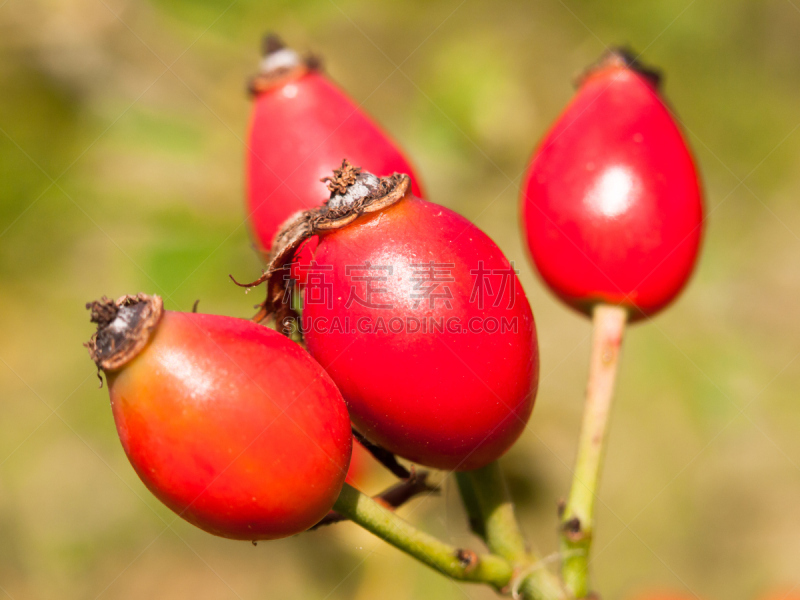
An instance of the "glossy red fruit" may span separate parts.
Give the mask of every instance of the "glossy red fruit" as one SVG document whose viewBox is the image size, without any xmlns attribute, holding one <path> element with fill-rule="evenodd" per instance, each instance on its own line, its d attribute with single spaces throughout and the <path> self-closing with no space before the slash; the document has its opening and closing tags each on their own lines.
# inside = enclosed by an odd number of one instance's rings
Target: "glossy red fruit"
<svg viewBox="0 0 800 600">
<path fill-rule="evenodd" d="M 369 479 L 374 467 L 376 463 L 374 459 L 361 443 L 354 438 L 351 458 L 350 463 L 345 481 L 349 484 L 355 487 L 360 488 L 366 484 Z"/>
<path fill-rule="evenodd" d="M 625 53 L 615 52 L 607 56 L 583 78 L 574 98 L 546 135 L 535 152 L 523 184 L 522 215 L 529 251 L 542 278 L 563 301 L 587 314 L 598 301 L 628 308 L 632 319 L 652 315 L 673 300 L 686 283 L 694 267 L 701 240 L 703 217 L 702 195 L 695 163 L 679 127 L 659 94 L 657 75 L 640 69 Z"/>
<path fill-rule="evenodd" d="M 345 396 L 354 426 L 372 442 L 416 463 L 442 469 L 469 470 L 484 466 L 504 454 L 523 431 L 533 407 L 538 377 L 538 352 L 535 325 L 529 304 L 512 266 L 498 247 L 471 222 L 450 210 L 414 197 L 407 188 L 397 188 L 402 199 L 382 210 L 363 215 L 341 228 L 321 232 L 314 258 L 316 263 L 304 292 L 303 329 L 308 350 L 325 367 Z M 376 179 L 366 172 L 347 189 L 368 192 Z M 328 208 L 360 200 L 357 194 L 346 199 L 340 194 L 331 198 Z"/>
<path fill-rule="evenodd" d="M 140 478 L 157 497 L 180 516 L 208 532 L 228 538 L 253 540 L 282 538 L 307 530 L 329 512 L 342 489 L 351 453 L 351 427 L 343 398 L 327 374 L 301 347 L 272 330 L 249 321 L 220 316 L 162 311 L 160 297 L 141 296 L 93 305 L 93 320 L 99 324 L 98 334 L 89 345 L 97 362 L 106 372 L 114 417 L 123 448 Z"/>
<path fill-rule="evenodd" d="M 281 224 L 295 212 L 321 205 L 329 194 L 321 179 L 341 164 L 345 157 L 380 176 L 398 172 L 411 174 L 415 193 L 421 195 L 418 180 L 406 158 L 393 140 L 372 121 L 360 107 L 314 66 L 303 62 L 296 52 L 284 47 L 275 37 L 267 39 L 261 74 L 251 84 L 254 102 L 248 137 L 247 168 L 247 206 L 250 223 L 256 243 L 263 254 L 267 253 Z M 307 249 L 300 261 L 305 263 L 309 255 Z M 309 250 L 315 245 L 314 240 L 309 240 Z"/>
</svg>

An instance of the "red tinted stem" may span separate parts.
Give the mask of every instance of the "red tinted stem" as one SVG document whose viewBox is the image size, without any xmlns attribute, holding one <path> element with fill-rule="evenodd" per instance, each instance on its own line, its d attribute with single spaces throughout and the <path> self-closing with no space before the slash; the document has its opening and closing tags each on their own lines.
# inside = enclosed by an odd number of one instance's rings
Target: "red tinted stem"
<svg viewBox="0 0 800 600">
<path fill-rule="evenodd" d="M 604 453 L 609 418 L 620 349 L 627 317 L 626 311 L 622 307 L 599 304 L 593 310 L 593 334 L 588 385 L 577 457 L 569 499 L 562 516 L 561 530 L 562 572 L 564 583 L 571 595 L 576 598 L 584 598 L 589 593 L 589 553 L 593 536 L 595 499 Z"/>
</svg>

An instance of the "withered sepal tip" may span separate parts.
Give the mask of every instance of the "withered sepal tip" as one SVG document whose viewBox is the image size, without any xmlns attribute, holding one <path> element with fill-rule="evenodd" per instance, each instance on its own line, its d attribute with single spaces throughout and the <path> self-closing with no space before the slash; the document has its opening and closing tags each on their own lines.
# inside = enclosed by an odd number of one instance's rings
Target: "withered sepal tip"
<svg viewBox="0 0 800 600">
<path fill-rule="evenodd" d="M 125 295 L 114 301 L 104 296 L 99 300 L 87 303 L 86 308 L 91 311 L 90 321 L 97 324 L 97 330 L 86 344 L 90 356 L 100 370 L 113 371 L 122 367 L 140 353 L 150 340 L 164 313 L 162 298 L 156 295 L 151 296 L 141 293 L 136 295 Z"/>
</svg>

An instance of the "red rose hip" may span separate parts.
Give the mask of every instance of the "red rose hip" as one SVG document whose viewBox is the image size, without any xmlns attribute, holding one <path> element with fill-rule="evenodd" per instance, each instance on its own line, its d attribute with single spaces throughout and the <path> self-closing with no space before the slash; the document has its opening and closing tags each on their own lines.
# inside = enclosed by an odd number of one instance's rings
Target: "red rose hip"
<svg viewBox="0 0 800 600">
<path fill-rule="evenodd" d="M 345 482 L 351 485 L 358 488 L 362 487 L 370 478 L 375 466 L 375 460 L 362 444 L 354 438 L 351 458 Z"/>
<path fill-rule="evenodd" d="M 589 315 L 597 302 L 623 306 L 633 319 L 654 314 L 670 302 L 683 288 L 695 265 L 701 240 L 703 216 L 702 195 L 695 163 L 683 135 L 659 93 L 657 75 L 639 68 L 626 53 L 614 50 L 584 76 L 574 98 L 548 132 L 533 155 L 522 189 L 522 218 L 530 252 L 541 277 L 562 300 Z"/>
<path fill-rule="evenodd" d="M 523 432 L 533 407 L 538 377 L 538 352 L 535 325 L 529 304 L 513 268 L 497 246 L 472 223 L 452 211 L 413 196 L 407 175 L 380 179 L 345 163 L 330 183 L 332 194 L 325 207 L 310 211 L 288 223 L 276 240 L 290 240 L 288 249 L 278 244 L 267 276 L 269 289 L 264 314 L 273 314 L 280 323 L 287 314 L 279 267 L 291 259 L 291 250 L 312 234 L 320 237 L 304 293 L 302 327 L 309 352 L 323 365 L 344 394 L 355 428 L 372 442 L 415 463 L 442 469 L 467 470 L 479 468 L 500 457 Z"/>
<path fill-rule="evenodd" d="M 418 179 L 397 144 L 371 120 L 361 108 L 339 89 L 312 63 L 305 62 L 293 51 L 287 48 L 273 35 L 266 39 L 262 71 L 251 83 L 254 102 L 249 130 L 247 160 L 247 200 L 250 223 L 257 244 L 264 255 L 270 249 L 275 235 L 285 220 L 296 212 L 321 205 L 327 195 L 325 184 L 320 181 L 347 157 L 379 176 L 400 172 L 411 174 L 415 193 L 419 195 Z"/>
<path fill-rule="evenodd" d="M 98 323 L 98 332 L 88 344 L 94 361 L 106 372 L 115 422 L 125 453 L 145 485 L 165 504 L 183 518 L 210 533 L 228 538 L 253 540 L 282 538 L 304 531 L 324 517 L 332 507 L 342 487 L 350 459 L 352 435 L 346 407 L 339 391 L 324 370 L 298 345 L 270 329 L 246 320 L 210 315 L 163 311 L 160 297 L 138 296 L 91 303 L 93 321 Z"/>
</svg>

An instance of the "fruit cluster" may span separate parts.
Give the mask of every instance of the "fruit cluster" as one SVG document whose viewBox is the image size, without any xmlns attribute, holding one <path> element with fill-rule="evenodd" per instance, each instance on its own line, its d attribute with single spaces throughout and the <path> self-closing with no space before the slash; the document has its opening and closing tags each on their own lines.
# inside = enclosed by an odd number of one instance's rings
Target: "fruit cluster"
<svg viewBox="0 0 800 600">
<path fill-rule="evenodd" d="M 274 37 L 266 38 L 261 72 L 250 82 L 253 104 L 247 155 L 247 212 L 254 238 L 268 266 L 249 287 L 265 284 L 267 296 L 253 320 L 165 310 L 160 297 L 141 294 L 87 304 L 98 330 L 87 344 L 92 358 L 106 376 L 119 437 L 132 466 L 150 490 L 178 515 L 208 532 L 233 539 L 258 540 L 289 536 L 341 518 L 369 520 L 352 462 L 354 440 L 404 481 L 376 499 L 388 511 L 429 487 L 425 472 L 408 471 L 395 456 L 425 467 L 455 471 L 470 516 L 488 508 L 486 485 L 500 487 L 492 466 L 520 437 L 532 413 L 538 383 L 539 357 L 534 317 L 514 266 L 491 239 L 467 219 L 426 199 L 419 178 L 395 143 L 322 73 L 317 59 L 303 58 Z M 616 358 L 625 320 L 647 318 L 668 304 L 686 283 L 697 257 L 702 227 L 701 191 L 692 155 L 659 92 L 658 77 L 621 51 L 609 53 L 582 77 L 577 94 L 534 152 L 522 189 L 522 220 L 530 252 L 541 278 L 569 305 L 595 317 L 599 361 L 592 371 L 577 472 L 597 478 Z M 476 517 L 473 527 L 493 552 L 480 560 L 473 551 L 453 551 L 418 532 L 385 531 L 375 522 L 364 526 L 448 575 L 482 581 L 517 593 L 529 583 L 540 597 L 584 597 L 586 561 L 592 526 L 591 503 L 574 490 L 563 516 L 564 583 L 551 587 L 530 569 L 523 582 L 520 553 L 498 543 L 490 521 Z"/>
</svg>

